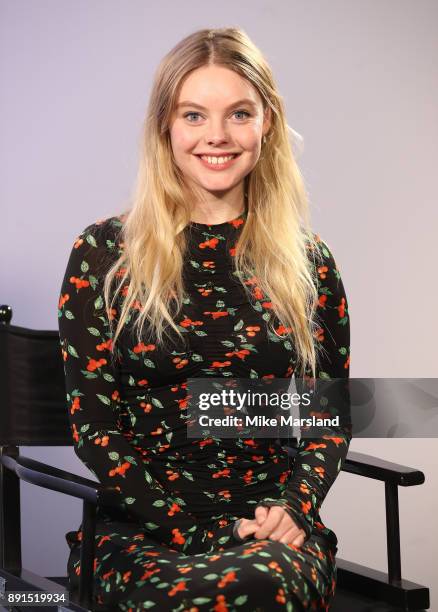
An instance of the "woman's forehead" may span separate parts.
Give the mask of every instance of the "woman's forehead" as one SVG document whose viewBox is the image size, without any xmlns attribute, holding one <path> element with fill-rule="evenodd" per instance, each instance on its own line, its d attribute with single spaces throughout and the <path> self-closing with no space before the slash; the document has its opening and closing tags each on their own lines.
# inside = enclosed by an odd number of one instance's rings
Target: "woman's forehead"
<svg viewBox="0 0 438 612">
<path fill-rule="evenodd" d="M 193 70 L 184 80 L 180 88 L 177 100 L 178 107 L 187 102 L 192 102 L 198 105 L 207 106 L 211 107 L 233 105 L 236 101 L 245 100 L 250 104 L 257 106 L 261 103 L 260 97 L 255 87 L 246 79 L 234 71 L 222 66 L 213 66 L 206 66 Z"/>
</svg>

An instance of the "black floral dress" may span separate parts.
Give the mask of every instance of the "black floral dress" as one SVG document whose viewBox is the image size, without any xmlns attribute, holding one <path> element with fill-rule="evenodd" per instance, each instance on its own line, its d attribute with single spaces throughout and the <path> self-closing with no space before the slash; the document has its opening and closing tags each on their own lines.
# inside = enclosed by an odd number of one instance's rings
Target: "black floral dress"
<svg viewBox="0 0 438 612">
<path fill-rule="evenodd" d="M 300 440 L 298 454 L 293 462 L 283 446 L 276 439 L 249 439 L 187 438 L 187 378 L 215 376 L 248 377 L 292 377 L 296 360 L 292 343 L 271 333 L 266 326 L 273 309 L 268 297 L 261 292 L 255 277 L 246 280 L 254 300 L 249 301 L 232 268 L 235 242 L 246 219 L 246 212 L 231 221 L 213 225 L 192 223 L 186 228 L 188 244 L 183 276 L 188 298 L 176 321 L 186 340 L 166 349 L 135 339 L 130 324 L 139 306 L 135 302 L 112 361 L 109 318 L 118 319 L 120 300 L 110 313 L 104 309 L 102 278 L 123 247 L 119 234 L 124 217 L 112 217 L 88 226 L 75 241 L 67 267 L 59 301 L 59 331 L 65 370 L 68 410 L 75 452 L 102 484 L 118 488 L 121 498 L 121 511 L 98 507 L 94 573 L 94 610 L 163 610 L 201 612 L 328 609 L 335 590 L 337 538 L 333 531 L 324 525 L 319 514 L 320 506 L 339 472 L 350 442 L 349 432 L 340 428 L 336 435 Z M 331 378 L 349 377 L 349 322 L 347 301 L 340 275 L 328 246 L 317 236 L 325 264 L 317 268 L 320 322 L 317 339 L 325 348 L 317 376 Z M 234 521 L 241 517 L 252 519 L 257 504 L 272 505 L 282 505 L 306 533 L 306 541 L 300 548 L 267 539 L 239 541 L 233 535 Z M 65 535 L 70 549 L 68 568 L 71 589 L 77 588 L 80 566 L 78 546 L 82 536 L 81 527 Z"/>
</svg>

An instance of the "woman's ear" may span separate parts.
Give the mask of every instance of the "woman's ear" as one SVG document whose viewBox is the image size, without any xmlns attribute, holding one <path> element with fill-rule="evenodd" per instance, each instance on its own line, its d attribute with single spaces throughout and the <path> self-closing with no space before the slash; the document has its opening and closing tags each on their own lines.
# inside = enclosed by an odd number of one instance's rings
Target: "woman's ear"
<svg viewBox="0 0 438 612">
<path fill-rule="evenodd" d="M 265 110 L 264 108 L 263 127 L 262 132 L 264 137 L 268 132 L 271 126 L 271 120 L 272 114 L 270 106 L 266 106 Z"/>
</svg>

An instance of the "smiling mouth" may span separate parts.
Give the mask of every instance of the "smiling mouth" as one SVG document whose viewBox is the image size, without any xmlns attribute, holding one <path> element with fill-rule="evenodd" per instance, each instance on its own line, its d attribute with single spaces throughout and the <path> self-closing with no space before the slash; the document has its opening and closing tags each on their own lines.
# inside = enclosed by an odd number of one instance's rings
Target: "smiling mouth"
<svg viewBox="0 0 438 612">
<path fill-rule="evenodd" d="M 217 166 L 219 167 L 224 166 L 235 160 L 235 159 L 241 155 L 241 152 L 236 154 L 231 154 L 219 156 L 200 155 L 196 155 L 200 160 L 207 164 L 211 166 Z"/>
</svg>

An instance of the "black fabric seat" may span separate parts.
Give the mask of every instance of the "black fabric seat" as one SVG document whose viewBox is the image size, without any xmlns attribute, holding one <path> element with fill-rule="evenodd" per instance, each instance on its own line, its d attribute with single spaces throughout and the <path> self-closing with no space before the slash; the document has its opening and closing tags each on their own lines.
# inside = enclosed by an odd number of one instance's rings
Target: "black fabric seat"
<svg viewBox="0 0 438 612">
<path fill-rule="evenodd" d="M 118 492 L 95 482 L 23 456 L 20 452 L 19 446 L 71 446 L 72 442 L 65 402 L 64 374 L 58 331 L 38 331 L 11 325 L 12 312 L 9 306 L 0 306 L 0 394 L 1 399 L 0 422 L 0 591 L 22 591 L 27 590 L 53 592 L 64 588 L 72 602 L 64 609 L 75 610 L 91 610 L 95 525 L 96 509 L 98 505 L 118 507 Z M 418 470 L 386 461 L 364 454 L 350 451 L 342 470 L 364 477 L 376 479 L 384 483 L 386 508 L 388 571 L 384 573 L 342 559 L 337 556 L 338 578 L 335 600 L 331 609 L 336 612 L 392 612 L 398 610 L 425 610 L 429 608 L 429 588 L 401 578 L 398 486 L 412 486 L 424 483 L 424 474 Z M 20 479 L 41 487 L 76 497 L 83 500 L 80 593 L 68 593 L 67 576 L 44 578 L 22 567 L 21 552 Z M 293 456 L 297 450 L 290 446 L 287 451 Z M 22 607 L 27 611 L 42 608 Z M 58 608 L 46 606 L 47 610 Z"/>
</svg>

